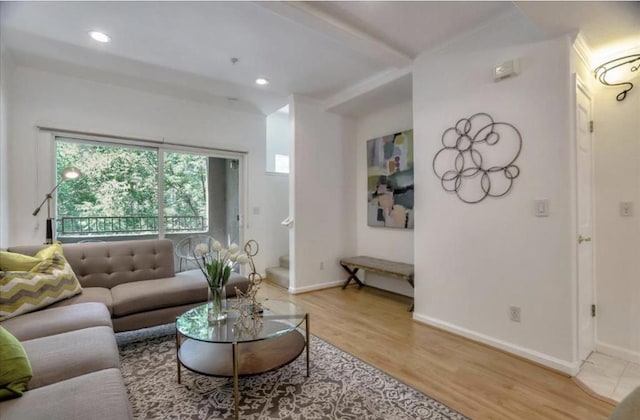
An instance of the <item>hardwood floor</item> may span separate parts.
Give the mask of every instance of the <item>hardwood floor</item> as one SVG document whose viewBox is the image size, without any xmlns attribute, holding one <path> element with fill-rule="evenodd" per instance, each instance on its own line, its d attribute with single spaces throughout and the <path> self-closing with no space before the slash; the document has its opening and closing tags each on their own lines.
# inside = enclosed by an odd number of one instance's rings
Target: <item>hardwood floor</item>
<svg viewBox="0 0 640 420">
<path fill-rule="evenodd" d="M 310 313 L 311 332 L 317 336 L 466 415 L 475 419 L 605 419 L 613 409 L 613 405 L 590 396 L 568 377 L 520 358 L 415 321 L 406 309 L 411 299 L 373 288 L 332 288 L 293 296 L 280 287 L 264 282 L 259 293 L 263 297 L 290 300 L 300 305 Z"/>
</svg>

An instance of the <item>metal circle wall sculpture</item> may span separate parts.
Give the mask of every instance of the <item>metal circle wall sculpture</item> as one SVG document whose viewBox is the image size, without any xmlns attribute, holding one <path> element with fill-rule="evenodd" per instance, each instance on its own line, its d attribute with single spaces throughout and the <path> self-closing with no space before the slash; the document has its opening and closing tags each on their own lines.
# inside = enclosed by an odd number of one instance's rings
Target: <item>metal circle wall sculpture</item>
<svg viewBox="0 0 640 420">
<path fill-rule="evenodd" d="M 489 114 L 477 113 L 468 118 L 459 119 L 456 124 L 443 132 L 441 140 L 443 147 L 435 155 L 433 161 L 433 171 L 440 179 L 443 190 L 455 193 L 461 201 L 471 204 L 477 203 L 488 197 L 502 197 L 510 191 L 514 181 L 520 175 L 520 168 L 514 164 L 520 154 L 522 146 L 522 137 L 516 127 L 506 122 L 495 122 Z"/>
</svg>

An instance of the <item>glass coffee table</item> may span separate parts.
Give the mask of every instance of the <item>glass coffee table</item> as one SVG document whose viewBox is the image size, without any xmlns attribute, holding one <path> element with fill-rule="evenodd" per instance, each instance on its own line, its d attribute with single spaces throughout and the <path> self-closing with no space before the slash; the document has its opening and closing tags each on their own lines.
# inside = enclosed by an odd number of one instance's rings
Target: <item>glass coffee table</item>
<svg viewBox="0 0 640 420">
<path fill-rule="evenodd" d="M 235 413 L 235 419 L 239 416 L 238 409 L 239 399 L 238 380 L 239 376 L 255 375 L 277 369 L 291 363 L 306 349 L 306 376 L 309 376 L 309 315 L 298 306 L 288 301 L 274 300 L 267 300 L 262 303 L 264 310 L 261 314 L 262 324 L 260 328 L 249 331 L 233 326 L 239 315 L 237 311 L 230 310 L 227 319 L 211 323 L 207 319 L 207 304 L 196 307 L 179 316 L 176 321 L 176 342 L 178 383 L 181 383 L 181 366 L 199 374 L 220 377 L 233 377 Z M 305 323 L 304 336 L 299 328 Z M 233 306 L 234 300 L 229 300 L 228 307 Z"/>
</svg>

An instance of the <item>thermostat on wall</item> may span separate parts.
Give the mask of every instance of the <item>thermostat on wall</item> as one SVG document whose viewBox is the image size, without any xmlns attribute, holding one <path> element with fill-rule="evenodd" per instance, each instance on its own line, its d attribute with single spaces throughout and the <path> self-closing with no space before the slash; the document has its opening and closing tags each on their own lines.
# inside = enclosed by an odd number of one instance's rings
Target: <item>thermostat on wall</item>
<svg viewBox="0 0 640 420">
<path fill-rule="evenodd" d="M 498 81 L 503 79 L 509 77 L 517 75 L 520 71 L 519 60 L 517 59 L 512 59 L 505 62 L 499 65 L 494 68 L 494 81 Z"/>
</svg>

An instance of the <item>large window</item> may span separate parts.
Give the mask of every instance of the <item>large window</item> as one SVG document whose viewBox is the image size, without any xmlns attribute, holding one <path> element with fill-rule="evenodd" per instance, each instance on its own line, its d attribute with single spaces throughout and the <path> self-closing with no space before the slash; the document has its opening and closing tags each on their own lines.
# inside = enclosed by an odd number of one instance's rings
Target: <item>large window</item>
<svg viewBox="0 0 640 420">
<path fill-rule="evenodd" d="M 204 156 L 182 153 L 165 152 L 164 157 L 164 180 L 163 184 L 164 198 L 164 208 L 165 232 L 195 231 L 204 232 L 208 230 L 208 159 Z"/>
<path fill-rule="evenodd" d="M 238 160 L 187 152 L 163 150 L 156 148 L 92 142 L 56 137 L 56 163 L 57 173 L 70 166 L 76 166 L 82 173 L 82 177 L 76 180 L 62 183 L 57 191 L 57 238 L 66 242 L 96 239 L 107 240 L 111 238 L 142 237 L 152 238 L 162 236 L 178 240 L 183 237 L 195 233 L 209 234 L 222 242 L 239 239 L 239 181 Z"/>
</svg>

